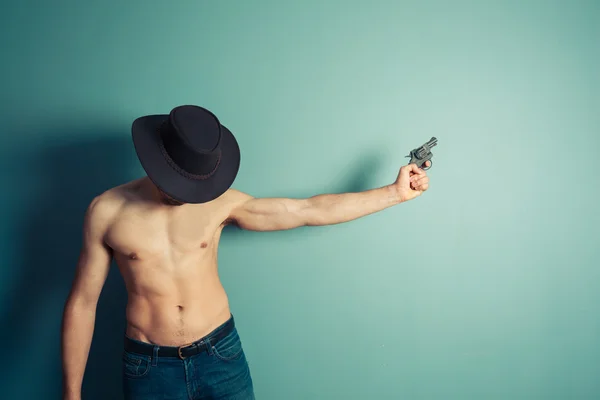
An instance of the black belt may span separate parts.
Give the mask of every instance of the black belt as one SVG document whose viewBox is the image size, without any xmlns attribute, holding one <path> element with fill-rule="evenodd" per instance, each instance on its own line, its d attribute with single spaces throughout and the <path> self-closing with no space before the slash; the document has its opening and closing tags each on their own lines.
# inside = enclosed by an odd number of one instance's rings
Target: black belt
<svg viewBox="0 0 600 400">
<path fill-rule="evenodd" d="M 126 336 L 124 347 L 126 351 L 138 354 L 151 356 L 155 355 L 155 348 L 158 348 L 156 356 L 161 357 L 174 357 L 184 359 L 207 350 L 233 331 L 235 327 L 235 325 L 232 315 L 229 320 L 209 334 L 202 338 L 192 343 L 177 347 L 171 346 L 159 346 L 134 340 Z"/>
</svg>

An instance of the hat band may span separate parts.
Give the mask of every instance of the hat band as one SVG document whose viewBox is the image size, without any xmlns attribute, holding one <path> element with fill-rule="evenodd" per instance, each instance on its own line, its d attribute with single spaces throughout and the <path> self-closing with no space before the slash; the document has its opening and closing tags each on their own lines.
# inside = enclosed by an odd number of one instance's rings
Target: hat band
<svg viewBox="0 0 600 400">
<path fill-rule="evenodd" d="M 171 157 L 165 148 L 159 126 L 158 131 L 160 141 L 158 141 L 160 150 L 165 159 L 170 166 L 177 172 L 181 175 L 189 179 L 196 180 L 205 180 L 211 177 L 217 170 L 220 163 L 221 157 L 221 150 L 219 149 L 215 152 L 217 157 L 215 164 L 211 171 L 205 174 L 197 174 L 191 173 L 181 168 Z"/>
</svg>

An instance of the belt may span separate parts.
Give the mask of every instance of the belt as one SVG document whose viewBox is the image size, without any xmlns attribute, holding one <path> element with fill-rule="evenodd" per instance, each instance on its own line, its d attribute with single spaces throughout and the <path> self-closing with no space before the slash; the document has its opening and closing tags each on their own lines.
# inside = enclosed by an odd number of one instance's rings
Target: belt
<svg viewBox="0 0 600 400">
<path fill-rule="evenodd" d="M 126 351 L 138 354 L 159 357 L 172 357 L 184 359 L 208 350 L 212 346 L 232 332 L 236 326 L 232 317 L 225 323 L 206 336 L 194 342 L 180 346 L 160 346 L 148 343 L 141 342 L 130 338 L 126 336 L 124 346 Z M 154 349 L 157 349 L 156 354 Z"/>
</svg>

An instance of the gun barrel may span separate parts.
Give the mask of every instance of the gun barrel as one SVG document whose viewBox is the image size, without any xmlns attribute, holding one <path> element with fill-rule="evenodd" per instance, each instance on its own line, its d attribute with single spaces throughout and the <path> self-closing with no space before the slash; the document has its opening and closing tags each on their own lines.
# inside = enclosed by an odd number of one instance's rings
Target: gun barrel
<svg viewBox="0 0 600 400">
<path fill-rule="evenodd" d="M 437 138 L 433 137 L 432 137 L 428 143 L 427 143 L 429 147 L 433 147 L 437 145 Z"/>
</svg>

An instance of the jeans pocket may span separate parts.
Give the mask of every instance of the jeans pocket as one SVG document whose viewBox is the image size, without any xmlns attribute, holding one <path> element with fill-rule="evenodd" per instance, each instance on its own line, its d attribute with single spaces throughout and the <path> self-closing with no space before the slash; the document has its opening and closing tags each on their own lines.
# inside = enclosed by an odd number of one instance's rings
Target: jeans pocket
<svg viewBox="0 0 600 400">
<path fill-rule="evenodd" d="M 219 359 L 223 361 L 235 361 L 241 359 L 243 355 L 243 350 L 241 341 L 236 330 L 234 331 L 222 339 L 212 346 L 212 350 L 215 356 Z"/>
<path fill-rule="evenodd" d="M 147 375 L 150 369 L 150 357 L 136 354 L 125 351 L 122 358 L 123 375 L 128 378 L 139 378 L 143 377 Z"/>
</svg>

